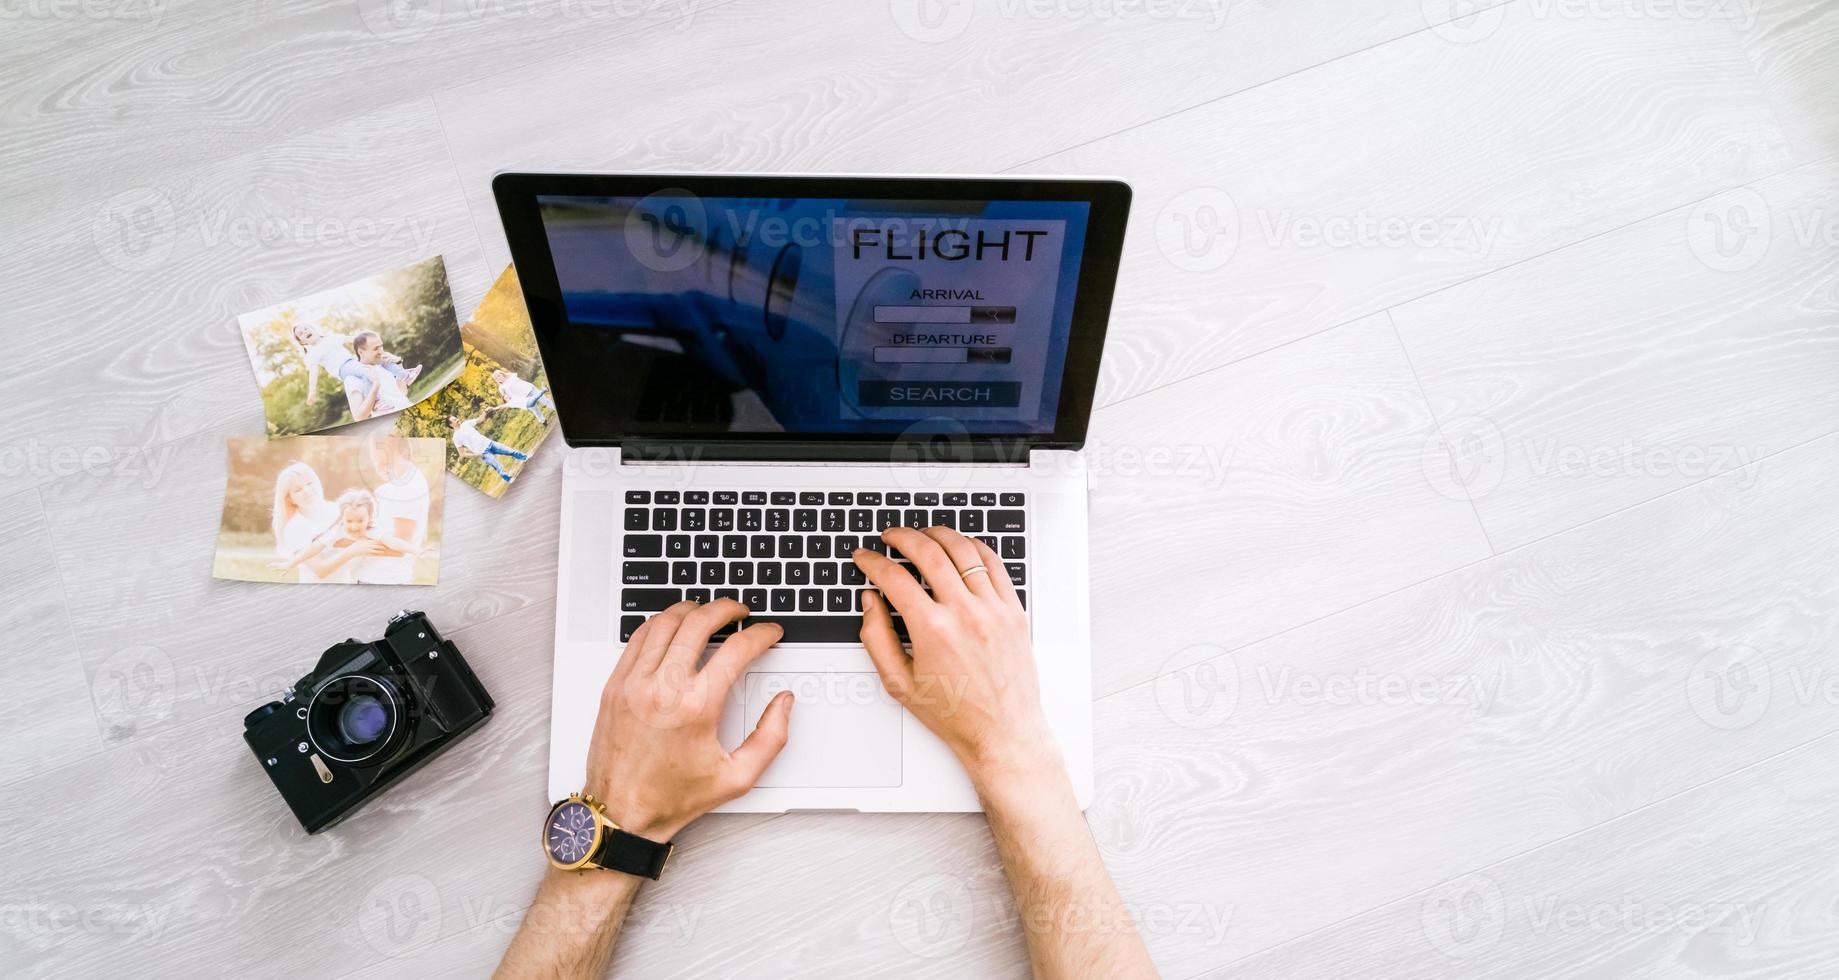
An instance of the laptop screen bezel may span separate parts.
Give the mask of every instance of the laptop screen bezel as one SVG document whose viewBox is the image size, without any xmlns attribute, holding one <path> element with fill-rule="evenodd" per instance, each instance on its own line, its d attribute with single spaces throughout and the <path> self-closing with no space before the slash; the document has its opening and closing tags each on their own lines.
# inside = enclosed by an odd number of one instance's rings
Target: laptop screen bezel
<svg viewBox="0 0 1839 980">
<path fill-rule="evenodd" d="M 564 440 L 574 447 L 621 447 L 641 455 L 690 451 L 740 458 L 785 459 L 887 459 L 887 449 L 904 441 L 900 433 L 787 433 L 783 432 L 627 433 L 611 412 L 594 412 L 593 359 L 606 356 L 571 343 L 571 331 L 538 200 L 549 196 L 636 197 L 679 191 L 706 198 L 824 198 L 913 201 L 1071 201 L 1088 203 L 1087 234 L 1071 312 L 1071 326 L 1054 425 L 1050 432 L 954 433 L 949 440 L 934 440 L 932 454 L 969 461 L 1016 458 L 1035 448 L 1079 448 L 1085 441 L 1121 255 L 1131 193 L 1124 182 L 1104 179 L 636 174 L 573 174 L 513 172 L 497 174 L 491 187 L 559 413 Z"/>
</svg>

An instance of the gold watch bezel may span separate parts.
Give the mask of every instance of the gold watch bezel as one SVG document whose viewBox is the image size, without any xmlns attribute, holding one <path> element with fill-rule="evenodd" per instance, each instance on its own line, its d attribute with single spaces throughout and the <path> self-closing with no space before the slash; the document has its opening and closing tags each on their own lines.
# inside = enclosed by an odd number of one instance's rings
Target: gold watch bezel
<svg viewBox="0 0 1839 980">
<path fill-rule="evenodd" d="M 606 816 L 603 805 L 588 794 L 575 793 L 552 805 L 546 816 L 540 829 L 539 840 L 546 859 L 552 867 L 565 871 L 576 871 L 591 868 L 606 870 L 601 866 L 593 863 L 593 858 L 599 851 L 609 829 L 618 830 L 619 826 Z M 566 864 L 556 860 L 548 845 L 547 832 L 554 815 L 560 808 L 571 803 L 585 804 L 593 816 L 595 824 L 594 835 L 584 857 L 579 861 Z"/>
</svg>

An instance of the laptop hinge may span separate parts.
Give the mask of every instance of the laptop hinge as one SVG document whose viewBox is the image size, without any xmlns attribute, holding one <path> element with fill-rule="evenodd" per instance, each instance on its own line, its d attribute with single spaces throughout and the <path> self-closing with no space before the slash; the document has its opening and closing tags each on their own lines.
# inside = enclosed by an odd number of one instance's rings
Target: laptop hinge
<svg viewBox="0 0 1839 980">
<path fill-rule="evenodd" d="M 704 462 L 777 464 L 794 463 L 848 463 L 868 465 L 933 465 L 966 464 L 1027 466 L 1032 449 L 1073 447 L 1041 445 L 1018 439 L 996 440 L 938 436 L 893 442 L 879 441 L 707 441 L 699 442 L 625 441 L 619 447 L 622 464 L 691 464 Z"/>
</svg>

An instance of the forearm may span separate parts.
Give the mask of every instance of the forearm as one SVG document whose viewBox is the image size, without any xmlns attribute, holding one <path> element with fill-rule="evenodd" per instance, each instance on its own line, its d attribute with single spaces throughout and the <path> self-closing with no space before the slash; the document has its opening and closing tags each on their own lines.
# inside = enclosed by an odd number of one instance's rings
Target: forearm
<svg viewBox="0 0 1839 980">
<path fill-rule="evenodd" d="M 973 775 L 1012 891 L 1036 976 L 1044 978 L 1105 977 L 1156 977 L 1156 970 L 1100 856 L 1081 812 L 1057 748 L 1033 748 L 1007 762 L 982 767 Z"/>
<path fill-rule="evenodd" d="M 639 878 L 617 872 L 598 870 L 571 872 L 549 868 L 494 977 L 522 980 L 555 980 L 604 977 L 622 924 L 642 882 Z"/>
</svg>

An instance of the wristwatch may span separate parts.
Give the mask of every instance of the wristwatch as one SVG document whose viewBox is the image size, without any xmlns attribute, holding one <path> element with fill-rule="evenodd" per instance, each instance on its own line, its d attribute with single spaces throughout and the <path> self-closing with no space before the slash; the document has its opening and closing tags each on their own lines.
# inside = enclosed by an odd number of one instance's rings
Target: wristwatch
<svg viewBox="0 0 1839 980">
<path fill-rule="evenodd" d="M 673 850 L 672 843 L 658 843 L 624 831 L 606 815 L 603 805 L 590 796 L 577 793 L 555 804 L 550 811 L 544 825 L 542 843 L 546 857 L 553 866 L 562 870 L 579 870 L 591 867 L 615 871 L 656 880 L 661 876 Z"/>
</svg>

